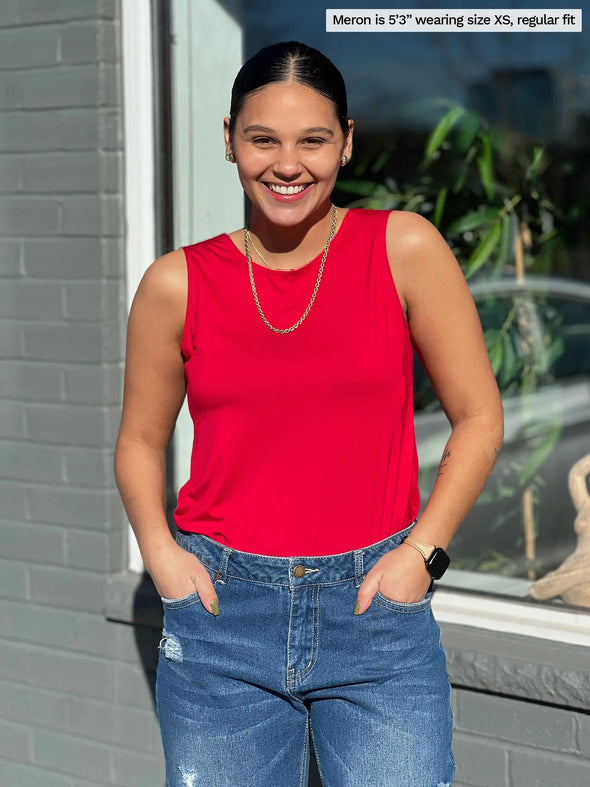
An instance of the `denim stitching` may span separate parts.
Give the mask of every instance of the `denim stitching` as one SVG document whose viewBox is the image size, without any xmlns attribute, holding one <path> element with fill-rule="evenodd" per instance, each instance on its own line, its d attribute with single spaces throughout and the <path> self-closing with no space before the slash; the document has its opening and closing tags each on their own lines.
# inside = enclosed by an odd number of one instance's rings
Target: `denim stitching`
<svg viewBox="0 0 590 787">
<path fill-rule="evenodd" d="M 352 577 L 346 577 L 341 579 L 322 582 L 304 583 L 294 585 L 295 588 L 302 587 L 326 586 L 340 584 L 344 582 L 348 582 L 354 578 Z M 258 584 L 275 585 L 286 587 L 290 587 L 290 583 L 274 582 L 268 582 L 261 580 L 255 580 L 229 574 L 230 577 L 241 580 Z"/>
<path fill-rule="evenodd" d="M 225 577 L 229 578 L 249 582 L 254 584 L 269 585 L 280 587 L 291 587 L 290 583 L 278 582 L 273 582 L 251 579 L 244 577 L 227 573 Z M 329 586 L 351 581 L 354 577 L 346 577 L 342 579 L 323 582 L 303 583 L 300 585 L 295 585 L 295 588 L 304 587 Z"/>
<path fill-rule="evenodd" d="M 430 606 L 431 602 L 431 595 L 417 602 L 408 602 L 407 606 L 402 602 L 397 602 L 384 596 L 378 591 L 374 597 L 374 602 L 383 607 L 392 611 L 401 613 L 402 614 L 408 614 L 415 613 L 427 610 Z"/>
<path fill-rule="evenodd" d="M 364 567 L 364 554 L 363 550 L 359 550 L 354 554 L 355 566 L 355 587 L 358 589 L 362 583 L 363 579 Z"/>
<path fill-rule="evenodd" d="M 221 584 L 225 584 L 228 574 L 227 570 L 228 568 L 228 563 L 230 555 L 230 548 L 225 547 L 222 552 L 220 559 L 220 564 L 217 573 L 217 579 Z"/>
<path fill-rule="evenodd" d="M 302 702 L 291 690 L 292 688 L 292 678 L 295 672 L 294 668 L 290 666 L 291 652 L 291 640 L 294 599 L 294 593 L 291 592 L 290 597 L 289 619 L 288 624 L 287 649 L 286 689 L 287 693 L 297 701 Z M 289 589 L 291 591 L 290 586 Z"/>
<path fill-rule="evenodd" d="M 167 600 L 161 598 L 162 604 L 165 609 L 177 609 L 186 607 L 194 605 L 200 601 L 200 597 L 197 591 L 186 598 Z"/>
<path fill-rule="evenodd" d="M 319 640 L 319 585 L 313 588 L 312 607 L 312 637 L 310 658 L 308 663 L 304 668 L 294 675 L 293 679 L 293 683 L 299 683 L 311 672 L 317 660 Z"/>
</svg>

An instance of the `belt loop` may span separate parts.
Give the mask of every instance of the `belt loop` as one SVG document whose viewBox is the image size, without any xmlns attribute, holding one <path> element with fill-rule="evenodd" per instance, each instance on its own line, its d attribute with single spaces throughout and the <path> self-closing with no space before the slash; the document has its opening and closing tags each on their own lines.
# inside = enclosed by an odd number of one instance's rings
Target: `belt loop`
<svg viewBox="0 0 590 787">
<path fill-rule="evenodd" d="M 214 582 L 219 582 L 225 585 L 227 578 L 227 572 L 228 562 L 231 550 L 229 547 L 224 547 L 221 554 L 219 567 L 214 577 Z"/>
<path fill-rule="evenodd" d="M 359 588 L 364 578 L 363 574 L 364 568 L 364 549 L 354 550 L 355 576 L 355 587 Z"/>
</svg>

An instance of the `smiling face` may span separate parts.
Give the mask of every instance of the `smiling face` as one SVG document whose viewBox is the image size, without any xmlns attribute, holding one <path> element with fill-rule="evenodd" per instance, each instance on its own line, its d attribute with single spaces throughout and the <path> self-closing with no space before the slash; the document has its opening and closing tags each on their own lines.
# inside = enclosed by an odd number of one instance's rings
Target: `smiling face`
<svg viewBox="0 0 590 787">
<path fill-rule="evenodd" d="M 329 209 L 331 195 L 341 163 L 342 156 L 350 157 L 352 146 L 352 120 L 348 136 L 344 136 L 333 103 L 316 91 L 297 82 L 272 83 L 253 93 L 246 99 L 236 120 L 233 134 L 229 130 L 229 118 L 225 120 L 226 151 L 234 154 L 242 187 L 253 205 L 252 224 L 266 221 L 285 227 L 322 219 Z"/>
</svg>

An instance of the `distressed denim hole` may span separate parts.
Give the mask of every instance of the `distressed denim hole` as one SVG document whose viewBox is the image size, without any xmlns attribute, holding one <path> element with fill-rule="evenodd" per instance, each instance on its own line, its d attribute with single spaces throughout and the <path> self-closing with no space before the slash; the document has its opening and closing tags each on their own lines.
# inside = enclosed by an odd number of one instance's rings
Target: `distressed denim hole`
<svg viewBox="0 0 590 787">
<path fill-rule="evenodd" d="M 171 661 L 179 662 L 183 662 L 183 656 L 181 644 L 176 637 L 165 633 L 160 641 L 159 646 L 164 654 L 165 657 Z"/>
<path fill-rule="evenodd" d="M 196 778 L 197 778 L 196 774 L 195 774 L 183 769 L 181 766 L 178 766 L 183 782 L 184 787 L 195 787 L 196 783 Z"/>
</svg>

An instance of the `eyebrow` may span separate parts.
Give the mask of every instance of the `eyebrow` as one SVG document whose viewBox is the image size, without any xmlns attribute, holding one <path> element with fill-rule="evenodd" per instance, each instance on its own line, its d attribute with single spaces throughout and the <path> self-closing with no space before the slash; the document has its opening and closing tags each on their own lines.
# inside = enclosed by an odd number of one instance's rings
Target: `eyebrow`
<svg viewBox="0 0 590 787">
<path fill-rule="evenodd" d="M 266 133 L 271 134 L 276 132 L 272 129 L 261 125 L 250 125 L 243 130 L 243 133 L 253 132 Z M 323 133 L 332 137 L 334 136 L 334 132 L 330 129 L 326 127 L 312 127 L 304 130 L 304 134 Z"/>
</svg>

